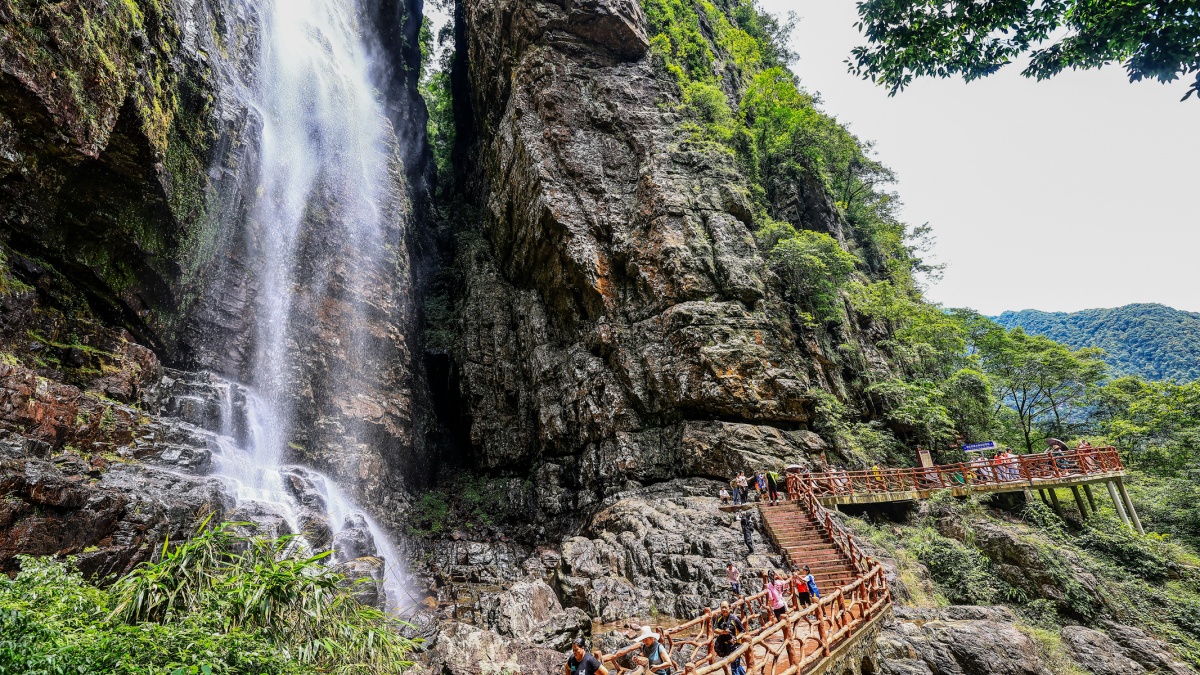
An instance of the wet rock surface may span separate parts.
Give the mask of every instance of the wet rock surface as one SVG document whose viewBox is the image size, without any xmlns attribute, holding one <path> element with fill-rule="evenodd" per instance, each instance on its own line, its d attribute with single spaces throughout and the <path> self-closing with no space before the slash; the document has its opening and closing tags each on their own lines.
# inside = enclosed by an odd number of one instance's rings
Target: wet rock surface
<svg viewBox="0 0 1200 675">
<path fill-rule="evenodd" d="M 139 562 L 147 560 L 166 538 L 177 540 L 191 535 L 200 517 L 222 518 L 228 504 L 219 481 L 181 474 L 156 467 L 85 457 L 69 452 L 31 455 L 26 439 L 0 431 L 0 491 L 5 497 L 0 503 L 0 572 L 14 572 L 17 568 L 16 555 L 76 555 L 79 568 L 85 575 L 107 576 L 124 574 Z"/>
</svg>

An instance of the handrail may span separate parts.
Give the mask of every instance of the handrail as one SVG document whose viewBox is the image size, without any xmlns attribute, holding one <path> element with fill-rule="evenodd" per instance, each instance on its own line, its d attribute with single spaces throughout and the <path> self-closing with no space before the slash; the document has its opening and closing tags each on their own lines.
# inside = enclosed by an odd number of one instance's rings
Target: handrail
<svg viewBox="0 0 1200 675">
<path fill-rule="evenodd" d="M 798 498 L 830 535 L 834 545 L 853 565 L 857 578 L 807 606 L 799 605 L 798 583 L 803 583 L 798 574 L 788 576 L 789 612 L 773 622 L 765 590 L 731 602 L 731 611 L 740 614 L 744 629 L 739 646 L 729 655 L 718 657 L 714 649 L 716 637 L 712 625 L 715 615 L 709 607 L 699 616 L 669 629 L 657 628 L 662 643 L 678 664 L 691 663 L 697 675 L 721 672 L 736 659 L 744 657 L 747 675 L 773 674 L 784 657 L 790 666 L 779 675 L 796 675 L 829 655 L 831 650 L 873 619 L 891 603 L 890 590 L 881 564 L 862 552 L 850 532 L 821 505 L 810 484 L 799 491 Z M 625 668 L 620 661 L 642 647 L 636 642 L 601 658 L 617 675 L 645 673 L 642 667 Z M 768 640 L 782 631 L 782 639 L 775 648 L 768 645 Z M 805 646 L 815 649 L 805 657 Z M 806 631 L 804 636 L 798 636 L 802 628 Z"/>
<path fill-rule="evenodd" d="M 788 475 L 787 487 L 790 500 L 800 500 L 810 490 L 817 497 L 852 496 L 914 491 L 918 492 L 985 485 L 1010 485 L 1022 483 L 1033 485 L 1040 480 L 1059 480 L 1123 472 L 1124 468 L 1116 449 L 1112 447 L 1086 448 L 1012 456 L 1004 459 L 991 459 L 979 457 L 972 461 L 926 467 L 895 469 L 874 469 L 855 471 L 835 471 Z"/>
</svg>

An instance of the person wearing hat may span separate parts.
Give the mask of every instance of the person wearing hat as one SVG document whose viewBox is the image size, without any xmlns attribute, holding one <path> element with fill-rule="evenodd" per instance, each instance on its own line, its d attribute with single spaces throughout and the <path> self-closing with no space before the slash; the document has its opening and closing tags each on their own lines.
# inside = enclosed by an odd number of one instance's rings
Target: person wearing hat
<svg viewBox="0 0 1200 675">
<path fill-rule="evenodd" d="M 644 667 L 648 675 L 672 675 L 674 664 L 667 649 L 659 641 L 657 635 L 649 625 L 643 625 L 640 632 L 635 639 L 642 644 L 639 655 L 633 659 L 636 664 Z"/>
<path fill-rule="evenodd" d="M 564 666 L 563 675 L 608 675 L 608 671 L 594 654 L 589 653 L 586 641 L 582 636 L 573 641 L 571 652 Z"/>
</svg>

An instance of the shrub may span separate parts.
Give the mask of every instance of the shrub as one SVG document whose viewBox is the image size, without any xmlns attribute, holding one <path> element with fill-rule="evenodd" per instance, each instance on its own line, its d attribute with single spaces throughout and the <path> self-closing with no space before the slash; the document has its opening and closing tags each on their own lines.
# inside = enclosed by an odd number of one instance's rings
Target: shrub
<svg viewBox="0 0 1200 675">
<path fill-rule="evenodd" d="M 838 289 L 847 280 L 854 269 L 857 260 L 854 255 L 844 250 L 836 239 L 824 233 L 795 229 L 785 224 L 771 223 L 759 231 L 759 241 L 774 242 L 767 251 L 773 267 L 794 300 L 811 308 L 819 320 L 826 321 L 834 320 L 840 315 Z"/>
<path fill-rule="evenodd" d="M 322 564 L 326 554 L 303 557 L 293 539 L 247 540 L 234 536 L 228 525 L 202 528 L 196 537 L 173 548 L 165 545 L 159 556 L 105 590 L 82 578 L 71 561 L 21 557 L 21 571 L 11 580 L 0 575 L 0 675 L 195 673 L 231 675 L 334 673 L 377 675 L 396 673 L 411 664 L 405 659 L 416 643 L 398 634 L 402 624 L 376 609 L 359 604 L 343 577 Z"/>
<path fill-rule="evenodd" d="M 931 576 L 947 599 L 954 604 L 992 604 L 1004 598 L 1008 589 L 991 574 L 991 561 L 978 550 L 941 535 L 931 528 L 923 528 L 909 545 L 910 549 L 929 570 Z"/>
</svg>

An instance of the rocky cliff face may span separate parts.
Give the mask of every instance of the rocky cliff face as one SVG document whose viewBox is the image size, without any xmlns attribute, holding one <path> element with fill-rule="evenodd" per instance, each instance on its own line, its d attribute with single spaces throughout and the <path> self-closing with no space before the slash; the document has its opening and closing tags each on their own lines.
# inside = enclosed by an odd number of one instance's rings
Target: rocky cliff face
<svg viewBox="0 0 1200 675">
<path fill-rule="evenodd" d="M 815 428 L 815 393 L 842 389 L 841 377 L 811 330 L 801 328 L 754 244 L 750 185 L 731 156 L 692 144 L 678 111 L 679 89 L 648 53 L 644 15 L 635 0 L 559 4 L 534 0 L 487 0 L 461 3 L 458 84 L 470 129 L 460 129 L 459 155 L 477 160 L 463 163 L 458 182 L 474 209 L 463 213 L 456 268 L 463 275 L 457 303 L 455 362 L 473 464 L 487 470 L 530 472 L 549 495 L 540 516 L 574 521 L 609 490 L 683 475 L 719 477 L 747 467 L 809 461 L 827 448 Z M 803 221 L 836 232 L 840 226 L 830 210 L 825 221 Z M 813 203 L 829 199 L 810 185 Z"/>
</svg>

